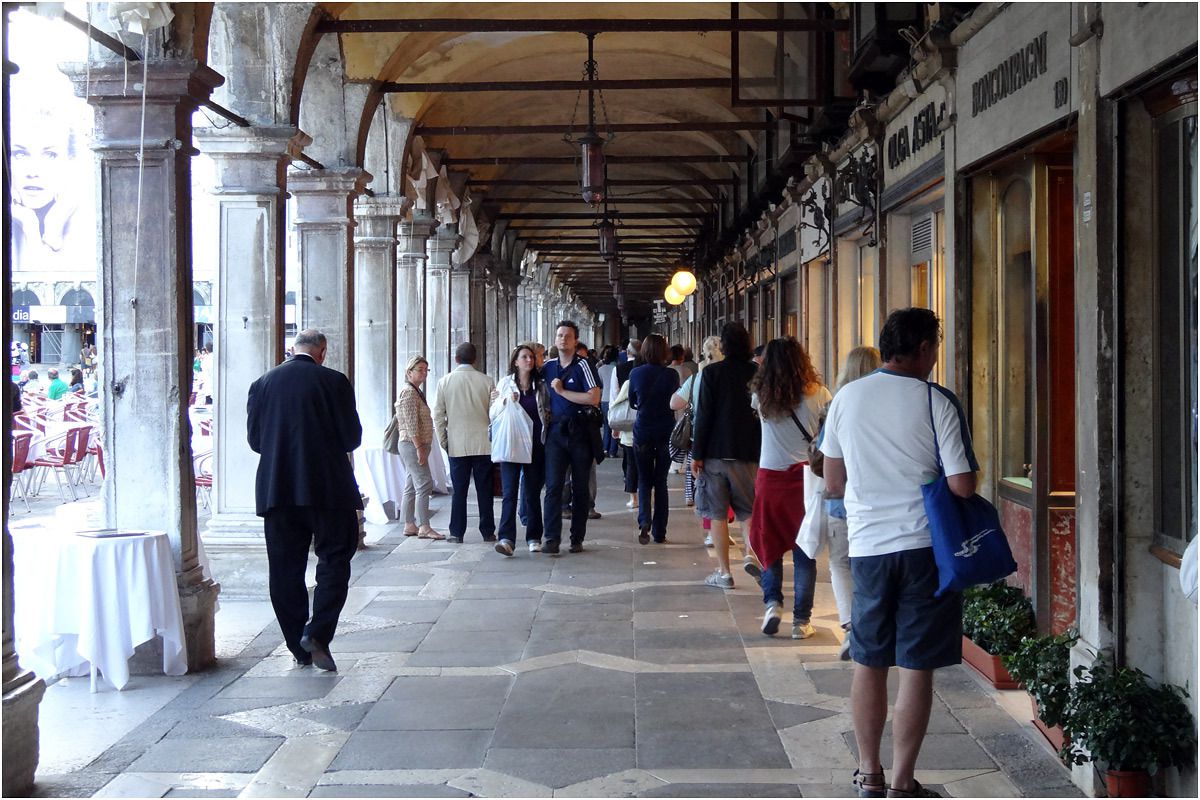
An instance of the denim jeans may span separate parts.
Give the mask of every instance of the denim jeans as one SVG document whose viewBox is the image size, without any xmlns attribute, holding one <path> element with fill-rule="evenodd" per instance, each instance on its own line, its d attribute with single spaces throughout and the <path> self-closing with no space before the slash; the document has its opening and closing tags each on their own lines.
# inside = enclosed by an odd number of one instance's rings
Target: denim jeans
<svg viewBox="0 0 1200 800">
<path fill-rule="evenodd" d="M 518 497 L 525 509 L 527 517 L 521 521 L 525 527 L 525 537 L 527 541 L 537 541 L 542 538 L 543 530 L 542 511 L 539 498 L 545 478 L 545 448 L 539 441 L 535 441 L 533 447 L 532 462 L 528 464 L 512 463 L 500 463 L 503 492 L 502 507 L 497 537 L 515 544 Z"/>
<path fill-rule="evenodd" d="M 602 433 L 602 439 L 605 453 L 611 457 L 616 456 L 617 446 L 617 438 L 609 427 L 607 420 L 608 412 L 610 404 L 606 401 L 602 401 L 600 405 L 601 412 L 603 416 Z"/>
<path fill-rule="evenodd" d="M 571 473 L 573 490 L 570 536 L 572 542 L 581 542 L 585 539 L 590 501 L 588 488 L 589 474 L 593 460 L 591 444 L 585 437 L 571 437 L 564 422 L 553 422 L 548 429 L 545 447 L 546 480 L 544 502 L 543 524 L 544 528 L 543 539 L 549 541 L 560 541 L 562 533 L 562 493 L 568 469 Z"/>
<path fill-rule="evenodd" d="M 653 539 L 657 542 L 665 540 L 669 512 L 668 481 L 668 473 L 671 462 L 668 451 L 668 445 L 665 440 L 659 443 L 635 443 L 633 450 L 637 462 L 638 490 L 638 520 L 640 528 L 650 527 Z"/>
<path fill-rule="evenodd" d="M 473 477 L 479 509 L 479 531 L 485 538 L 494 535 L 496 529 L 493 505 L 493 465 L 488 455 L 472 456 L 450 457 L 450 475 L 452 486 L 452 501 L 449 531 L 451 536 L 462 538 L 465 534 L 467 515 L 467 492 Z"/>
<path fill-rule="evenodd" d="M 800 623 L 810 622 L 815 593 L 816 571 L 816 562 L 807 556 L 797 545 L 792 551 L 794 570 L 794 592 L 793 621 Z M 776 563 L 765 568 L 762 575 L 762 584 L 764 603 L 769 604 L 773 602 L 782 605 L 783 599 L 782 589 L 784 561 L 782 556 Z"/>
</svg>

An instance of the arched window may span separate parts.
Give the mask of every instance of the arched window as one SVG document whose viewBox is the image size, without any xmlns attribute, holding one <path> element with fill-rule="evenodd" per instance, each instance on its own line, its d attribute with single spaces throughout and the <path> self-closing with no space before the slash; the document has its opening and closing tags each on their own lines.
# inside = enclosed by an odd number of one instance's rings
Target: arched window
<svg viewBox="0 0 1200 800">
<path fill-rule="evenodd" d="M 37 306 L 41 305 L 40 299 L 34 292 L 27 289 L 23 289 L 14 291 L 12 297 L 12 304 L 15 306 Z"/>
<path fill-rule="evenodd" d="M 64 306 L 86 306 L 91 307 L 95 305 L 93 297 L 87 290 L 80 288 L 70 290 L 64 294 L 60 304 Z"/>
<path fill-rule="evenodd" d="M 193 293 L 193 306 L 204 306 L 209 305 L 200 291 L 194 288 Z"/>
<path fill-rule="evenodd" d="M 293 291 L 289 291 L 285 293 L 284 305 L 296 305 L 296 293 Z"/>
</svg>

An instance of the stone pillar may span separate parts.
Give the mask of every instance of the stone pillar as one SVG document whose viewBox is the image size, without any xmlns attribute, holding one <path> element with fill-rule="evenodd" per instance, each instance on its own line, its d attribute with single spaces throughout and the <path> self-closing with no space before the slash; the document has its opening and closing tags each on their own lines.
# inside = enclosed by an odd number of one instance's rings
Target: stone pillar
<svg viewBox="0 0 1200 800">
<path fill-rule="evenodd" d="M 520 276 L 514 275 L 509 277 L 506 287 L 506 301 L 504 307 L 507 314 L 508 348 L 514 347 L 521 340 L 518 331 L 517 303 L 518 299 L 517 289 Z"/>
<path fill-rule="evenodd" d="M 78 64 L 65 68 L 78 94 L 96 109 L 93 145 L 96 152 L 101 220 L 99 235 L 101 375 L 107 400 L 102 409 L 107 478 L 102 486 L 107 526 L 166 530 L 171 540 L 180 592 L 189 669 L 201 669 L 215 662 L 214 611 L 219 586 L 203 577 L 197 558 L 197 516 L 187 408 L 192 376 L 191 158 L 193 154 L 190 115 L 223 79 L 215 71 L 190 60 L 150 61 L 142 92 L 127 86 L 124 63 Z"/>
<path fill-rule="evenodd" d="M 354 210 L 357 225 L 355 230 L 354 315 L 354 375 L 356 399 L 366 447 L 379 447 L 386 427 L 392 416 L 399 371 L 403 366 L 397 367 L 396 283 L 397 279 L 397 225 L 402 218 L 406 203 L 405 198 L 389 197 L 364 198 L 355 201 Z"/>
<path fill-rule="evenodd" d="M 485 300 L 484 309 L 484 322 L 487 332 L 488 354 L 488 366 L 494 376 L 498 377 L 504 374 L 504 361 L 505 357 L 498 329 L 498 283 L 494 277 L 489 277 L 485 280 L 484 289 Z"/>
<path fill-rule="evenodd" d="M 471 264 L 456 264 L 452 257 L 450 273 L 450 302 L 449 351 L 451 356 L 458 345 L 472 340 L 471 297 Z M 474 341 L 481 354 L 476 357 L 481 358 L 482 341 Z M 477 366 L 482 369 L 484 364 L 480 361 Z"/>
<path fill-rule="evenodd" d="M 440 225 L 436 234 L 427 240 L 427 261 L 425 275 L 425 321 L 426 325 L 425 354 L 430 367 L 426 393 L 431 405 L 436 394 L 437 382 L 452 368 L 450 336 L 451 255 L 457 244 L 457 225 Z"/>
<path fill-rule="evenodd" d="M 213 192 L 218 204 L 218 272 L 215 294 L 218 313 L 215 334 L 216 387 L 214 393 L 214 465 L 213 514 L 206 533 L 210 543 L 262 545 L 263 521 L 255 514 L 255 485 L 245 477 L 256 473 L 259 458 L 248 446 L 246 432 L 246 401 L 250 383 L 281 361 L 283 353 L 283 285 L 286 165 L 290 162 L 288 150 L 302 148 L 308 137 L 293 127 L 229 128 L 196 130 L 199 146 L 213 161 L 217 172 Z"/>
<path fill-rule="evenodd" d="M 298 330 L 317 328 L 329 339 L 325 365 L 345 374 L 353 380 L 353 320 L 354 295 L 352 253 L 353 201 L 363 190 L 372 177 L 362 169 L 293 171 L 288 178 L 288 187 L 295 200 L 295 217 L 293 226 L 296 231 L 301 285 Z"/>
<path fill-rule="evenodd" d="M 486 326 L 487 284 L 487 269 L 490 259 L 486 256 L 475 255 L 471 261 L 469 290 L 470 316 L 470 340 L 478 347 L 479 369 L 499 378 L 499 374 L 493 371 L 494 359 L 490 358 L 497 345 L 493 331 Z"/>
<path fill-rule="evenodd" d="M 396 297 L 397 328 L 397 353 L 396 386 L 400 387 L 408 360 L 414 355 L 426 355 L 425 294 L 425 264 L 427 257 L 427 240 L 438 225 L 436 220 L 426 217 L 416 217 L 412 220 L 401 222 L 398 227 Z M 432 387 L 426 384 L 427 394 Z"/>
</svg>

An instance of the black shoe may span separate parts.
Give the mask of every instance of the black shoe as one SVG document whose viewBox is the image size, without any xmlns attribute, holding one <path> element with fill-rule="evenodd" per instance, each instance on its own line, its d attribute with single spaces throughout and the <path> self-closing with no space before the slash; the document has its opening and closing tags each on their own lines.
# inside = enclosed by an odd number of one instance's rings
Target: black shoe
<svg viewBox="0 0 1200 800">
<path fill-rule="evenodd" d="M 571 542 L 569 549 L 569 553 L 580 553 L 584 551 L 584 547 L 582 542 Z"/>
<path fill-rule="evenodd" d="M 489 543 L 496 543 L 497 539 L 496 535 L 492 534 L 493 535 L 483 535 L 482 541 Z"/>
<path fill-rule="evenodd" d="M 654 543 L 659 544 L 667 544 L 667 541 L 664 536 L 663 538 L 658 539 L 654 539 Z"/>
<path fill-rule="evenodd" d="M 562 513 L 562 517 L 568 519 L 572 517 L 573 511 L 569 509 L 563 509 Z"/>
<path fill-rule="evenodd" d="M 554 540 L 544 539 L 542 545 L 541 550 L 542 554 L 555 555 L 559 554 L 559 540 Z"/>
<path fill-rule="evenodd" d="M 649 543 L 650 539 L 649 531 L 651 526 L 646 526 L 642 526 L 639 533 L 638 540 L 641 545 L 645 545 Z"/>
<path fill-rule="evenodd" d="M 305 652 L 302 657 L 294 654 L 293 653 L 294 665 L 300 667 L 312 666 L 313 662 L 312 656 Z"/>
<path fill-rule="evenodd" d="M 588 512 L 588 519 L 592 520 L 601 519 L 602 517 L 601 513 L 593 509 Z"/>
<path fill-rule="evenodd" d="M 458 536 L 451 536 L 446 536 L 446 541 L 453 544 L 463 544 L 463 538 Z"/>
<path fill-rule="evenodd" d="M 337 667 L 327 647 L 327 646 L 305 635 L 300 639 L 300 646 L 310 654 L 314 665 L 323 670 L 337 672 Z"/>
</svg>

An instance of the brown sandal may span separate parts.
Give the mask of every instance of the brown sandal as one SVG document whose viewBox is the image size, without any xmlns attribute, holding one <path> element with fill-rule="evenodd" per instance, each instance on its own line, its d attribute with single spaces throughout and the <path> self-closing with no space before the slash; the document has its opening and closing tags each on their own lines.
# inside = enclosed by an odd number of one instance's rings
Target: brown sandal
<svg viewBox="0 0 1200 800">
<path fill-rule="evenodd" d="M 419 533 L 419 538 L 438 541 L 439 540 L 445 540 L 446 537 L 442 534 L 430 528 L 422 528 Z"/>
<path fill-rule="evenodd" d="M 851 783 L 858 788 L 858 796 L 864 798 L 884 798 L 888 796 L 888 792 L 883 771 L 875 773 L 863 773 L 856 769 Z"/>
<path fill-rule="evenodd" d="M 887 793 L 887 797 L 892 798 L 920 798 L 941 797 L 943 796 L 934 791 L 925 787 L 913 778 L 913 788 L 907 791 L 889 787 Z"/>
<path fill-rule="evenodd" d="M 403 533 L 406 537 L 419 536 L 419 529 L 414 527 L 410 529 L 406 527 L 403 531 Z"/>
</svg>

